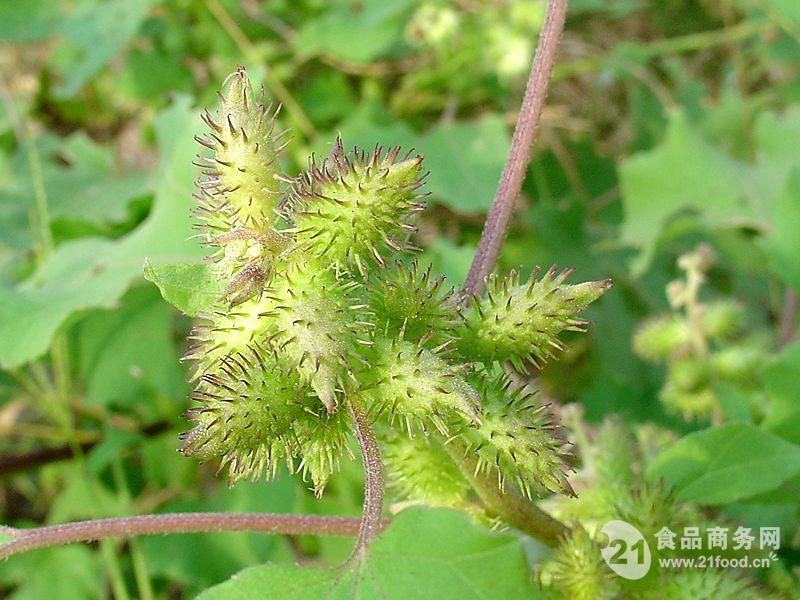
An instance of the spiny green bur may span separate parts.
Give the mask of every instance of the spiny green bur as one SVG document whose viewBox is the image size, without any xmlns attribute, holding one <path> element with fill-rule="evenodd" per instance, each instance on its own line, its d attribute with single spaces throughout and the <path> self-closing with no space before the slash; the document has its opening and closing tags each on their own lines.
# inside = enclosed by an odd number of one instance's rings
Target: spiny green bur
<svg viewBox="0 0 800 600">
<path fill-rule="evenodd" d="M 567 285 L 565 273 L 549 272 L 522 285 L 516 278 L 490 280 L 487 294 L 461 313 L 462 298 L 406 256 L 415 218 L 421 209 L 422 157 L 396 149 L 346 152 L 339 138 L 323 161 L 310 160 L 308 169 L 294 179 L 282 174 L 278 160 L 284 136 L 275 134 L 277 117 L 256 98 L 242 68 L 228 79 L 215 116 L 205 113 L 210 135 L 201 141 L 211 154 L 200 158 L 198 229 L 211 250 L 212 269 L 226 290 L 197 320 L 185 358 L 193 363 L 193 405 L 187 414 L 194 427 L 184 435 L 182 452 L 203 461 L 217 461 L 231 482 L 273 476 L 281 465 L 303 474 L 318 494 L 350 450 L 348 402 L 367 414 L 383 445 L 390 482 L 404 500 L 456 507 L 491 521 L 444 444 L 456 435 L 479 457 L 479 470 L 495 473 L 499 487 L 511 482 L 527 494 L 553 492 L 573 494 L 565 474 L 569 446 L 550 415 L 531 393 L 510 383 L 492 364 L 507 360 L 519 366 L 554 356 L 560 332 L 587 325 L 576 314 L 608 289 L 608 282 Z"/>
<path fill-rule="evenodd" d="M 569 285 L 564 282 L 571 271 L 565 270 L 558 274 L 553 266 L 538 280 L 535 272 L 525 284 L 520 284 L 518 275 L 513 273 L 505 278 L 490 276 L 484 299 L 471 298 L 471 306 L 466 310 L 459 345 L 464 356 L 473 357 L 487 364 L 509 361 L 518 369 L 524 370 L 528 362 L 537 365 L 555 356 L 555 351 L 565 350 L 557 335 L 566 330 L 583 331 L 588 322 L 577 317 L 578 313 L 604 293 L 611 286 L 608 280 Z"/>
</svg>

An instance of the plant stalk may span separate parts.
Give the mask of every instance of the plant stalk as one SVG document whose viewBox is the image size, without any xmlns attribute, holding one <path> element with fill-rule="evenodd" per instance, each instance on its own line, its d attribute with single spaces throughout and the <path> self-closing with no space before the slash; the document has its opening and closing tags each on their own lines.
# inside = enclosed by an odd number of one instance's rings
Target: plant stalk
<svg viewBox="0 0 800 600">
<path fill-rule="evenodd" d="M 180 533 L 242 531 L 278 534 L 345 536 L 358 535 L 361 528 L 362 519 L 351 517 L 308 515 L 247 513 L 173 513 L 102 519 L 76 522 L 30 529 L 19 529 L 3 527 L 1 533 L 15 537 L 12 541 L 0 545 L 0 560 L 16 554 L 39 548 L 78 542 L 88 542 L 111 537 Z M 376 533 L 388 524 L 388 520 L 378 520 L 372 530 Z"/>
<path fill-rule="evenodd" d="M 368 420 L 361 409 L 353 401 L 348 401 L 348 408 L 362 459 L 364 475 L 364 494 L 362 515 L 355 545 L 351 554 L 346 564 L 357 560 L 364 555 L 369 546 L 381 530 L 381 516 L 383 504 L 384 489 L 383 484 L 383 467 L 378 445 Z"/>
<path fill-rule="evenodd" d="M 483 292 L 486 278 L 493 270 L 506 235 L 515 202 L 525 177 L 547 92 L 565 22 L 568 0 L 548 0 L 545 21 L 541 32 L 507 159 L 501 177 L 492 205 L 488 213 L 479 244 L 462 289 L 464 296 L 479 295 Z"/>
</svg>

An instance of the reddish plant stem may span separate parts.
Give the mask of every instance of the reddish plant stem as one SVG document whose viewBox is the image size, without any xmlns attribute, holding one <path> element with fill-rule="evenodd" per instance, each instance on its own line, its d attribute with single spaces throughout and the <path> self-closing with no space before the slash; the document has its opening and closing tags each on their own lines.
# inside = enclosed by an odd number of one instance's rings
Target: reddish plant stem
<svg viewBox="0 0 800 600">
<path fill-rule="evenodd" d="M 363 520 L 356 517 L 348 517 L 309 515 L 245 513 L 173 513 L 92 520 L 28 529 L 1 528 L 0 533 L 13 536 L 13 540 L 0 546 L 0 560 L 16 554 L 34 549 L 77 542 L 87 542 L 109 537 L 180 533 L 243 531 L 279 534 L 347 536 L 358 535 Z M 388 520 L 379 521 L 373 526 L 377 532 L 388 524 Z"/>
<path fill-rule="evenodd" d="M 568 0 L 548 0 L 546 15 L 528 80 L 524 98 L 512 139 L 511 146 L 492 205 L 488 213 L 478 247 L 462 289 L 464 296 L 479 295 L 483 292 L 486 278 L 493 270 L 506 234 L 516 199 L 520 192 L 530 158 L 533 142 L 537 131 L 566 17 Z"/>
<path fill-rule="evenodd" d="M 798 308 L 798 296 L 796 291 L 792 287 L 787 287 L 784 296 L 784 305 L 780 319 L 779 326 L 779 335 L 778 346 L 781 348 L 789 344 L 794 338 L 795 321 Z"/>
<path fill-rule="evenodd" d="M 364 475 L 364 495 L 361 521 L 356 541 L 348 563 L 358 560 L 364 554 L 371 543 L 381 530 L 381 517 L 384 493 L 383 482 L 383 466 L 377 442 L 372 431 L 368 420 L 361 409 L 349 400 L 348 408 L 362 459 Z"/>
</svg>

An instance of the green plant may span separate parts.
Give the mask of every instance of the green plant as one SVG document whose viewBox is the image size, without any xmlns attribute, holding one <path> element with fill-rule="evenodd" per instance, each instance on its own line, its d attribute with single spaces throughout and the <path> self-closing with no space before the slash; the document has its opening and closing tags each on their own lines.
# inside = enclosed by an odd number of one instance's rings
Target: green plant
<svg viewBox="0 0 800 600">
<path fill-rule="evenodd" d="M 8 0 L 0 4 L 0 443 L 1 538 L 0 596 L 29 598 L 60 594 L 83 598 L 261 597 L 317 597 L 794 598 L 797 588 L 800 354 L 796 338 L 800 161 L 792 143 L 800 134 L 796 82 L 800 17 L 786 0 L 750 2 L 570 2 L 569 35 L 553 65 L 566 3 L 552 0 L 428 1 L 83 0 L 67 3 Z M 649 572 L 634 582 L 619 566 L 650 548 Z M 687 529 L 717 563 L 702 569 L 685 566 L 709 554 L 678 543 Z M 538 30 L 542 38 L 521 110 L 517 100 Z M 283 108 L 270 107 L 249 85 L 239 63 Z M 611 536 L 614 520 L 638 530 L 637 541 Z M 605 285 L 572 283 L 613 276 L 614 290 L 591 302 Z M 198 107 L 211 106 L 220 81 L 225 81 L 219 106 L 197 119 Z M 573 274 L 537 269 L 553 263 L 576 268 Z M 555 85 L 540 119 L 551 69 Z M 727 528 L 727 549 L 710 545 Z M 192 140 L 202 126 L 200 157 Z M 517 122 L 507 162 L 509 126 Z M 760 548 L 762 527 L 773 536 Z"/>
</svg>

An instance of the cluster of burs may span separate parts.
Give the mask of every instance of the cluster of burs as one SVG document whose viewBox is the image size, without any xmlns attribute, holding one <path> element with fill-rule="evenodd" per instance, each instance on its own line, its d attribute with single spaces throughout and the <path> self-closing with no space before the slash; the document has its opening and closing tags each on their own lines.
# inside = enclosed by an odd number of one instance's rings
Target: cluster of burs
<svg viewBox="0 0 800 600">
<path fill-rule="evenodd" d="M 564 330 L 580 330 L 587 324 L 576 315 L 610 286 L 608 281 L 566 285 L 567 272 L 551 270 L 522 282 L 517 275 L 490 279 L 481 298 L 467 298 L 446 289 L 443 282 L 407 259 L 415 217 L 422 209 L 422 157 L 398 148 L 346 151 L 338 138 L 325 159 L 309 161 L 308 169 L 294 179 L 282 173 L 279 155 L 287 142 L 286 134 L 276 131 L 276 115 L 254 94 L 243 68 L 227 79 L 216 115 L 205 113 L 208 135 L 198 140 L 211 151 L 200 162 L 198 227 L 212 253 L 214 272 L 228 288 L 195 328 L 187 358 L 194 362 L 193 428 L 184 435 L 182 451 L 201 460 L 219 459 L 231 482 L 274 475 L 280 464 L 303 473 L 318 494 L 349 450 L 350 413 L 365 415 L 379 440 L 389 476 L 400 495 L 410 500 L 457 507 L 470 506 L 469 486 L 456 467 L 454 453 L 472 453 L 481 469 L 497 469 L 499 486 L 510 480 L 526 493 L 549 491 L 572 494 L 564 473 L 569 446 L 547 412 L 528 389 L 511 382 L 503 369 L 541 363 L 563 348 L 557 337 Z"/>
</svg>

